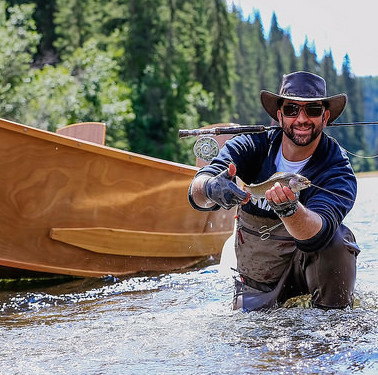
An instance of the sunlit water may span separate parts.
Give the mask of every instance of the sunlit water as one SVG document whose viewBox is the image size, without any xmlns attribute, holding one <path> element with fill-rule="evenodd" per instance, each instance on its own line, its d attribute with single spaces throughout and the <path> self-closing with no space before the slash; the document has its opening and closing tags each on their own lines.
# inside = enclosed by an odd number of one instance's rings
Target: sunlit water
<svg viewBox="0 0 378 375">
<path fill-rule="evenodd" d="M 0 292 L 0 374 L 222 374 L 378 374 L 378 290 L 378 225 L 377 190 L 378 178 L 362 178 L 359 182 L 359 192 L 357 203 L 345 222 L 355 233 L 362 250 L 358 260 L 357 305 L 354 309 L 322 311 L 310 308 L 280 308 L 269 311 L 246 314 L 232 310 L 233 287 L 229 277 L 221 273 L 218 265 L 207 265 L 195 270 L 156 276 L 127 278 L 120 280 L 109 278 L 98 280 L 87 279 L 70 281 L 56 286 L 36 287 L 26 292 Z"/>
</svg>

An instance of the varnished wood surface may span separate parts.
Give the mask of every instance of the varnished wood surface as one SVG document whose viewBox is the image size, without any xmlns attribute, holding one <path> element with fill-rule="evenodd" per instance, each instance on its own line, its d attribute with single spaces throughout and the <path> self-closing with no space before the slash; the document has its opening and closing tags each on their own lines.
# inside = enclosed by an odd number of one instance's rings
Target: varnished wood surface
<svg viewBox="0 0 378 375">
<path fill-rule="evenodd" d="M 67 136 L 78 139 L 85 140 L 89 142 L 96 143 L 104 146 L 105 142 L 106 124 L 97 122 L 88 122 L 82 123 L 74 124 L 60 128 L 55 132 L 58 134 Z"/>
<path fill-rule="evenodd" d="M 188 245 L 188 257 L 148 257 L 126 256 L 98 253 L 51 239 L 49 235 L 52 228 L 95 228 L 99 227 L 135 231 L 166 233 L 196 234 L 218 232 L 231 233 L 233 224 L 232 213 L 223 210 L 207 213 L 195 211 L 189 204 L 187 198 L 187 189 L 197 169 L 193 167 L 161 160 L 73 139 L 0 119 L 0 265 L 46 272 L 83 276 L 119 275 L 145 271 L 164 271 L 187 267 L 198 261 L 198 257 L 191 256 Z"/>
<path fill-rule="evenodd" d="M 52 228 L 50 232 L 50 237 L 55 240 L 59 241 L 101 254 L 109 254 L 126 256 L 163 257 L 198 257 L 209 256 L 217 253 L 229 236 L 228 232 L 220 232 L 202 233 L 200 237 L 197 233 L 172 233 L 137 231 L 133 231 L 121 229 L 103 228 Z"/>
</svg>

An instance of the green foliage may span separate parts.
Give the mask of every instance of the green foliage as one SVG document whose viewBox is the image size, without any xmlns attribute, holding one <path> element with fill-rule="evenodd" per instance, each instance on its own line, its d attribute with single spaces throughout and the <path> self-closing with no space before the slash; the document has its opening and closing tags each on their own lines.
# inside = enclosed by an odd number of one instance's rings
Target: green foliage
<svg viewBox="0 0 378 375">
<path fill-rule="evenodd" d="M 137 152 L 173 160 L 186 162 L 190 161 L 188 150 L 182 147 L 183 143 L 177 137 L 178 129 L 184 125 L 196 128 L 201 121 L 200 112 L 203 120 L 215 106 L 221 114 L 226 96 L 222 93 L 221 100 L 215 100 L 216 95 L 209 92 L 209 87 L 205 87 L 212 73 L 214 50 L 209 49 L 208 39 L 210 34 L 206 29 L 203 18 L 196 20 L 195 15 L 200 14 L 195 10 L 204 6 L 202 1 L 189 1 L 175 2 L 139 0 L 129 2 L 130 17 L 126 36 L 120 35 L 121 43 L 125 43 L 124 50 L 128 51 L 123 57 L 123 74 L 132 84 L 132 99 L 135 119 L 130 125 L 128 134 L 131 148 Z M 196 79 L 196 72 L 203 73 L 204 68 L 207 74 L 203 74 L 203 83 Z M 200 61 L 199 51 L 206 51 L 206 61 Z M 201 40 L 196 40 L 196 30 L 201 36 Z M 211 12 L 212 8 L 208 6 L 207 11 Z"/>
<path fill-rule="evenodd" d="M 26 80 L 24 85 L 18 87 L 15 91 L 14 102 L 18 101 L 17 110 L 15 114 L 18 120 L 34 126 L 54 131 L 58 128 L 71 123 L 91 121 L 99 121 L 107 123 L 107 144 L 121 148 L 127 148 L 128 144 L 126 134 L 127 124 L 135 118 L 131 107 L 130 90 L 124 83 L 117 84 L 119 67 L 110 54 L 99 50 L 94 40 L 89 40 L 80 48 L 76 49 L 75 53 L 65 63 L 55 67 L 47 66 L 40 70 L 34 69 Z"/>
<path fill-rule="evenodd" d="M 188 163 L 194 163 L 192 151 L 193 139 L 180 140 L 177 135 L 180 128 L 195 128 L 212 123 L 229 122 L 270 124 L 271 120 L 260 104 L 260 89 L 277 91 L 282 75 L 299 69 L 321 74 L 327 80 L 328 94 L 347 93 L 349 98 L 348 106 L 339 121 L 358 121 L 375 119 L 378 106 L 375 102 L 378 84 L 374 77 L 369 80 L 358 79 L 351 74 L 351 63 L 347 54 L 339 75 L 330 50 L 319 62 L 314 46 L 305 39 L 300 55 L 296 56 L 289 31 L 281 29 L 274 13 L 271 28 L 266 39 L 259 12 L 245 17 L 237 7 L 228 12 L 225 0 L 81 0 L 14 0 L 0 1 L 0 34 L 2 41 L 0 52 L 0 105 L 2 116 L 30 125 L 52 130 L 67 124 L 88 121 L 101 121 L 107 124 L 107 144 L 112 146 L 166 159 Z M 328 130 L 352 154 L 365 155 L 378 152 L 376 128 L 342 127 Z M 350 155 L 354 168 L 359 171 L 378 168 L 372 159 L 365 159 Z"/>
<path fill-rule="evenodd" d="M 297 59 L 291 42 L 290 35 L 279 27 L 275 13 L 273 14 L 271 27 L 268 40 L 269 44 L 268 53 L 268 73 L 269 79 L 267 89 L 276 92 L 278 91 L 282 76 L 290 72 L 297 70 Z"/>
<path fill-rule="evenodd" d="M 35 23 L 32 17 L 34 6 L 30 4 L 17 6 L 6 8 L 4 1 L 0 1 L 0 37 L 1 41 L 0 58 L 0 109 L 4 116 L 10 116 L 14 109 L 12 102 L 6 99 L 12 97 L 13 89 L 22 83 L 23 78 L 28 72 L 33 61 L 33 56 L 36 52 L 40 37 L 36 31 Z"/>
<path fill-rule="evenodd" d="M 265 83 L 266 79 L 264 66 L 267 60 L 267 44 L 263 34 L 263 28 L 259 12 L 254 14 L 255 20 L 246 22 L 242 21 L 242 16 L 237 9 L 234 9 L 234 14 L 236 21 L 236 28 L 238 44 L 236 51 L 236 66 L 237 78 L 235 82 L 235 113 L 233 117 L 234 122 L 242 124 L 252 124 L 262 120 L 268 121 L 268 116 L 259 104 L 259 92 L 262 87 L 266 87 Z"/>
<path fill-rule="evenodd" d="M 57 128 L 74 122 L 75 112 L 79 110 L 79 105 L 76 99 L 79 91 L 79 85 L 75 78 L 71 76 L 69 70 L 61 66 L 55 67 L 47 66 L 40 70 L 32 70 L 29 76 L 25 79 L 24 84 L 16 87 L 14 91 L 13 101 L 16 108 L 14 115 L 18 122 L 24 123 L 36 127 L 53 131 Z"/>
<path fill-rule="evenodd" d="M 331 128 L 328 133 L 335 137 L 344 148 L 351 153 L 351 162 L 356 172 L 371 170 L 372 165 L 368 159 L 362 157 L 370 153 L 369 152 L 364 133 L 364 127 L 352 126 L 348 127 Z M 363 102 L 359 99 L 363 96 L 362 91 L 362 87 L 359 80 L 354 77 L 351 72 L 349 56 L 346 55 L 343 63 L 341 76 L 337 76 L 338 88 L 338 92 L 344 92 L 348 94 L 348 100 L 349 104 L 340 118 L 339 122 L 354 122 L 359 121 L 364 116 L 363 109 Z"/>
<path fill-rule="evenodd" d="M 301 54 L 299 61 L 299 69 L 302 70 L 312 72 L 318 74 L 319 74 L 319 63 L 317 57 L 316 51 L 314 46 L 310 46 L 309 47 L 307 38 L 306 37 L 304 45 L 302 49 Z"/>
<path fill-rule="evenodd" d="M 363 87 L 364 98 L 365 108 L 364 117 L 365 121 L 377 121 L 378 117 L 378 77 L 373 77 L 364 77 L 359 79 L 360 86 Z M 378 155 L 378 125 L 370 125 L 365 127 L 365 133 L 367 142 L 369 146 L 370 155 Z M 369 164 L 373 166 L 367 170 L 378 170 L 378 158 L 371 158 Z"/>
<path fill-rule="evenodd" d="M 101 14 L 99 8 L 100 2 L 96 0 L 56 0 L 56 10 L 54 16 L 55 30 L 57 37 L 54 44 L 63 59 L 71 55 L 78 48 L 82 48 L 85 42 L 91 38 L 94 30 L 98 30 L 98 25 L 101 21 Z"/>
<path fill-rule="evenodd" d="M 125 83 L 119 80 L 119 65 L 113 56 L 109 53 L 98 49 L 96 41 L 91 39 L 84 43 L 83 47 L 76 50 L 72 57 L 67 60 L 65 64 L 80 86 L 79 94 L 77 100 L 79 104 L 79 109 L 75 112 L 76 122 L 91 121 L 95 119 L 106 123 L 109 128 L 107 141 L 112 145 L 118 142 L 122 142 L 122 148 L 127 147 L 126 134 L 127 124 L 135 118 L 131 105 L 130 89 Z M 118 134 L 122 139 L 113 138 Z"/>
</svg>

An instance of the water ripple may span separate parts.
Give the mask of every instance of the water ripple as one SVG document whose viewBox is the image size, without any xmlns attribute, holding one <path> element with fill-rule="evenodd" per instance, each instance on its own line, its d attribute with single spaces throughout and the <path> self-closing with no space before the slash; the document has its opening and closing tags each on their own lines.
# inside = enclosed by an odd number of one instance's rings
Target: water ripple
<svg viewBox="0 0 378 375">
<path fill-rule="evenodd" d="M 271 375 L 292 374 L 342 374 L 374 375 L 378 373 L 378 313 L 377 270 L 378 266 L 376 230 L 377 215 L 368 193 L 374 190 L 378 179 L 366 180 L 359 191 L 358 201 L 347 223 L 355 232 L 362 250 L 358 258 L 358 266 L 355 307 L 351 309 L 326 311 L 301 307 L 281 308 L 247 314 L 232 310 L 233 281 L 221 272 L 217 264 L 185 272 L 157 275 L 142 275 L 120 279 L 109 277 L 101 279 L 76 279 L 53 286 L 30 288 L 26 291 L 0 292 L 0 357 L 2 373 L 17 374 L 26 372 L 36 374 L 133 374 L 267 374 Z"/>
</svg>

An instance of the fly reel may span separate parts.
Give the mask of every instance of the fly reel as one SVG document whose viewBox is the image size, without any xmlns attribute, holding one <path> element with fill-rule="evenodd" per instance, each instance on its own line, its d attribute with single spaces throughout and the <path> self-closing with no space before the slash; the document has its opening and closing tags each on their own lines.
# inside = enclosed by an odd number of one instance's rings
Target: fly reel
<svg viewBox="0 0 378 375">
<path fill-rule="evenodd" d="M 211 137 L 200 137 L 196 142 L 193 147 L 193 151 L 196 157 L 208 162 L 218 155 L 219 151 L 219 145 L 217 141 L 213 138 Z"/>
</svg>

